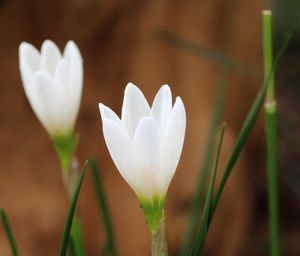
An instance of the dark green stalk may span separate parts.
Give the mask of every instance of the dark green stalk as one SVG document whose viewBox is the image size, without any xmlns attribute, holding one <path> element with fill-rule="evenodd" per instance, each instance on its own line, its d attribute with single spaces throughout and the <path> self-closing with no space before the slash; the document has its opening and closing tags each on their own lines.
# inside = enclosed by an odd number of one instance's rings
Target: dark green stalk
<svg viewBox="0 0 300 256">
<path fill-rule="evenodd" d="M 277 180 L 278 173 L 277 166 L 277 109 L 274 90 L 274 75 L 273 75 L 268 84 L 267 93 L 265 103 L 265 127 L 266 139 L 267 161 L 268 190 L 269 206 L 269 215 L 270 237 L 270 255 L 275 256 L 280 256 L 279 242 L 278 219 L 278 194 L 277 187 L 278 189 Z M 265 78 L 272 68 L 273 57 L 272 52 L 272 15 L 271 11 L 262 11 L 263 27 L 263 44 L 264 62 L 264 66 Z"/>
<path fill-rule="evenodd" d="M 79 216 L 78 215 L 76 212 L 75 215 L 73 219 L 71 230 L 72 246 L 72 256 L 83 256 L 84 254 L 84 246 L 82 233 Z"/>
<path fill-rule="evenodd" d="M 267 89 L 268 84 L 272 76 L 272 74 L 279 60 L 287 46 L 289 42 L 291 37 L 289 32 L 285 37 L 285 39 L 275 59 L 271 70 L 268 76 L 255 99 L 255 100 L 243 124 L 232 152 L 229 159 L 227 163 L 219 186 L 215 197 L 214 197 L 210 221 L 211 221 L 221 196 L 226 183 L 241 152 L 243 148 L 246 143 L 250 133 L 257 118 L 260 109 L 263 104 Z"/>
<path fill-rule="evenodd" d="M 4 229 L 6 235 L 10 246 L 11 251 L 13 256 L 18 256 L 18 252 L 14 236 L 12 232 L 11 227 L 10 225 L 7 217 L 4 210 L 0 208 L 0 216 Z"/>
<path fill-rule="evenodd" d="M 90 168 L 92 175 L 94 184 L 94 188 L 96 193 L 98 205 L 102 215 L 102 218 L 105 230 L 106 238 L 106 245 L 104 249 L 105 253 L 109 255 L 113 256 L 117 255 L 115 246 L 113 229 L 111 220 L 108 206 L 106 200 L 105 193 L 103 187 L 101 178 L 99 174 L 99 169 L 94 159 L 90 159 L 90 163 L 91 168 Z"/>
<path fill-rule="evenodd" d="M 206 238 L 207 233 L 209 228 L 209 219 L 210 219 L 213 194 L 216 177 L 218 166 L 220 153 L 221 151 L 224 135 L 226 127 L 226 123 L 224 123 L 221 130 L 221 133 L 215 158 L 214 163 L 213 169 L 209 184 L 205 202 L 204 207 L 201 223 L 198 233 L 194 242 L 194 244 L 190 254 L 192 256 L 196 256 L 203 255 L 204 246 Z"/>
<path fill-rule="evenodd" d="M 201 207 L 204 203 L 203 201 L 205 188 L 205 184 L 207 184 L 208 177 L 214 145 L 214 141 L 221 121 L 222 110 L 224 105 L 225 93 L 227 88 L 228 80 L 228 76 L 230 67 L 229 64 L 230 60 L 228 56 L 232 23 L 232 15 L 235 6 L 236 0 L 231 0 L 228 5 L 227 16 L 227 24 L 225 29 L 224 44 L 224 49 L 225 53 L 220 63 L 220 71 L 216 94 L 214 101 L 213 109 L 213 113 L 209 128 L 209 131 L 206 149 L 204 153 L 203 161 L 199 171 L 199 177 L 197 186 L 195 194 L 193 199 L 189 218 L 186 232 L 180 254 L 183 256 L 188 254 L 194 239 L 194 236 L 199 225 L 198 225 L 201 214 Z"/>
</svg>

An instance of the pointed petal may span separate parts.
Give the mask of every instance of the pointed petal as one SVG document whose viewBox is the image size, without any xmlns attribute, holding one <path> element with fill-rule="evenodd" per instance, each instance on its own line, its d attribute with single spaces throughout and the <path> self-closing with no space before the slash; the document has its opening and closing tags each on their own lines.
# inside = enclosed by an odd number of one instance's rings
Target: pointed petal
<svg viewBox="0 0 300 256">
<path fill-rule="evenodd" d="M 22 42 L 19 47 L 19 62 L 20 64 L 23 63 L 27 65 L 32 72 L 34 72 L 40 68 L 41 62 L 40 58 L 40 54 L 36 48 L 32 45 L 26 42 Z"/>
<path fill-rule="evenodd" d="M 161 170 L 162 168 L 160 179 L 162 183 L 161 187 L 167 188 L 176 170 L 181 154 L 185 135 L 186 123 L 186 117 L 185 108 L 183 103 L 180 97 L 177 97 L 174 106 L 172 110 L 171 116 L 166 128 L 165 135 L 163 139 L 162 146 L 162 153 Z M 161 191 L 163 193 L 167 191 Z"/>
<path fill-rule="evenodd" d="M 124 99 L 122 109 L 122 121 L 127 129 L 128 132 L 131 137 L 133 137 L 134 132 L 138 123 L 141 118 L 149 115 L 150 113 L 150 107 L 143 94 L 134 84 L 130 83 L 126 86 L 126 87 L 124 95 Z"/>
<path fill-rule="evenodd" d="M 53 75 L 55 71 L 56 67 L 57 64 L 62 57 L 60 52 L 58 48 L 55 43 L 49 40 L 45 40 L 42 45 L 41 50 L 41 60 L 42 70 L 46 71 Z"/>
<path fill-rule="evenodd" d="M 70 84 L 72 87 L 73 95 L 73 99 L 74 105 L 76 105 L 77 106 L 76 113 L 78 113 L 80 105 L 82 93 L 83 81 L 83 63 L 81 55 L 79 50 L 76 44 L 72 41 L 68 41 L 65 47 L 63 55 L 64 60 L 68 63 L 70 69 L 69 76 L 68 76 Z"/>
<path fill-rule="evenodd" d="M 116 115 L 114 111 L 113 111 L 109 108 L 103 104 L 101 103 L 99 103 L 99 108 L 102 119 L 105 118 L 115 122 L 118 124 L 122 125 L 121 122 L 120 118 Z"/>
<path fill-rule="evenodd" d="M 132 141 L 124 127 L 109 119 L 101 115 L 102 118 L 104 138 L 110 154 L 113 160 L 113 161 L 121 175 L 138 195 L 143 189 L 143 183 L 141 180 L 142 178 L 138 170 L 136 163 L 135 158 Z"/>
<path fill-rule="evenodd" d="M 39 118 L 46 128 L 50 134 L 61 133 L 68 133 L 73 127 L 72 118 L 69 112 L 69 108 L 65 100 L 65 96 L 59 84 L 57 84 L 50 74 L 44 71 L 38 71 L 34 78 L 34 85 L 37 96 L 39 100 L 39 107 L 44 109 L 44 116 L 39 116 Z"/>
<path fill-rule="evenodd" d="M 135 132 L 133 141 L 135 149 L 136 155 L 136 160 L 138 161 L 139 171 L 141 171 L 143 175 L 142 179 L 143 179 L 145 184 L 143 190 L 150 198 L 155 192 L 159 192 L 158 186 L 158 178 L 160 170 L 160 135 L 159 128 L 156 121 L 151 117 L 145 117 L 140 120 Z"/>
<path fill-rule="evenodd" d="M 158 92 L 155 97 L 152 106 L 151 111 L 152 115 L 157 121 L 161 130 L 164 130 L 166 124 L 170 115 L 172 108 L 172 98 L 171 91 L 168 85 L 163 85 Z"/>
<path fill-rule="evenodd" d="M 27 97 L 30 98 L 30 92 L 32 91 L 31 86 L 32 88 L 32 84 L 33 74 L 29 66 L 24 62 L 20 62 L 20 71 L 22 83 Z"/>
<path fill-rule="evenodd" d="M 79 87 L 79 89 L 77 90 L 81 91 L 83 76 L 83 63 L 81 55 L 79 50 L 76 44 L 72 41 L 68 41 L 66 45 L 64 50 L 63 57 L 69 63 L 71 72 L 72 73 L 70 77 L 73 78 L 73 81 L 76 82 L 76 87 Z"/>
</svg>

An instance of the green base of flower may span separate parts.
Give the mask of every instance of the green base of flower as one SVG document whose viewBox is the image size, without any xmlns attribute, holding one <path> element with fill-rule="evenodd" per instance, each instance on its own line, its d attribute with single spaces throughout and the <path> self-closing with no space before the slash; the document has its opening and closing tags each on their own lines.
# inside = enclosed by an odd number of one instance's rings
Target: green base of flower
<svg viewBox="0 0 300 256">
<path fill-rule="evenodd" d="M 152 234 L 156 232 L 160 224 L 162 216 L 165 203 L 165 197 L 154 197 L 151 199 L 144 199 L 140 198 L 140 203 L 145 215 L 146 221 L 150 229 Z"/>
<path fill-rule="evenodd" d="M 52 140 L 54 144 L 54 147 L 58 156 L 59 156 L 61 167 L 63 171 L 67 171 L 69 169 L 72 158 L 77 144 L 78 139 L 75 137 L 73 133 L 69 133 L 71 134 L 52 136 Z"/>
</svg>

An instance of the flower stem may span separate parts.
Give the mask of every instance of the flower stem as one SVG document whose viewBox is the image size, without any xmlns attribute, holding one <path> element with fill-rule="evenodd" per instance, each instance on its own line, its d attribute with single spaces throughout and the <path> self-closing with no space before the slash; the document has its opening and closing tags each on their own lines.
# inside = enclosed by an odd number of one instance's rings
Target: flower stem
<svg viewBox="0 0 300 256">
<path fill-rule="evenodd" d="M 274 89 L 274 79 L 273 75 L 268 85 L 267 94 L 265 104 L 265 125 L 267 153 L 267 163 L 268 185 L 269 209 L 270 242 L 270 255 L 275 256 L 279 256 L 280 254 L 279 244 L 278 217 L 278 203 L 277 164 L 277 110 Z M 272 59 L 272 15 L 271 11 L 266 10 L 262 12 L 263 24 L 263 48 L 264 58 L 265 80 L 269 76 L 272 71 L 273 60 Z"/>
<path fill-rule="evenodd" d="M 71 234 L 71 243 L 72 253 L 70 253 L 74 256 L 83 256 L 84 254 L 84 248 L 82 232 L 80 223 L 79 212 L 77 211 L 76 210 L 72 225 Z M 65 188 L 67 192 L 69 200 L 71 200 L 73 194 L 80 174 L 79 169 L 78 161 L 77 161 L 76 157 L 73 157 L 68 170 L 63 172 L 63 175 Z"/>
<path fill-rule="evenodd" d="M 160 223 L 156 231 L 152 232 L 152 256 L 167 256 L 168 254 L 168 247 L 166 235 L 165 215 L 163 209 L 163 211 L 162 216 L 160 222 Z"/>
</svg>

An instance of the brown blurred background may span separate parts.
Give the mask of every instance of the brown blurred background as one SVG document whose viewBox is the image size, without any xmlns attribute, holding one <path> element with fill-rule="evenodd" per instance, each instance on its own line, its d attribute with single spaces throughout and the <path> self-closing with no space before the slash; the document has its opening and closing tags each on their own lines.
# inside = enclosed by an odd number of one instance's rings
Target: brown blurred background
<svg viewBox="0 0 300 256">
<path fill-rule="evenodd" d="M 224 0 L 130 0 L 126 1 L 86 0 L 47 1 L 33 0 L 0 0 L 0 7 L 0 115 L 1 119 L 0 130 L 0 207 L 4 208 L 9 216 L 21 255 L 57 255 L 69 201 L 64 190 L 58 161 L 48 137 L 31 110 L 23 91 L 18 68 L 18 47 L 21 41 L 27 41 L 39 48 L 44 39 L 52 39 L 62 49 L 68 40 L 73 39 L 81 50 L 84 60 L 84 90 L 77 128 L 80 138 L 77 154 L 81 162 L 94 155 L 99 163 L 113 220 L 119 255 L 150 255 L 150 236 L 136 197 L 118 173 L 107 151 L 102 134 L 98 103 L 103 102 L 120 114 L 124 87 L 130 81 L 138 85 L 151 101 L 161 84 L 169 83 L 174 96 L 181 95 L 187 109 L 187 134 L 181 161 L 169 191 L 167 202 L 168 231 L 171 255 L 177 255 L 185 228 L 187 215 L 195 188 L 209 127 L 214 96 L 221 77 L 228 84 L 222 119 L 226 120 L 229 125 L 221 160 L 221 168 L 225 164 L 244 118 L 262 81 L 261 24 L 260 11 L 270 5 L 268 1 Z M 268 239 L 266 185 L 264 158 L 263 120 L 261 116 L 226 188 L 207 242 L 207 255 L 268 255 Z M 300 7 L 296 0 L 278 1 L 273 2 L 277 43 L 286 29 L 293 29 L 294 35 L 291 46 L 283 58 L 278 74 L 280 117 L 280 166 L 284 174 L 280 174 L 281 198 L 282 248 L 284 255 L 300 255 L 297 239 L 300 235 L 299 208 L 299 140 L 294 138 L 299 132 L 299 77 L 299 40 L 298 35 L 300 19 L 296 12 Z M 87 255 L 99 255 L 105 239 L 102 224 L 94 194 L 91 176 L 87 173 L 79 199 Z M 0 255 L 10 255 L 2 228 L 0 234 Z M 229 56 L 231 64 L 225 69 L 221 57 Z"/>
</svg>

